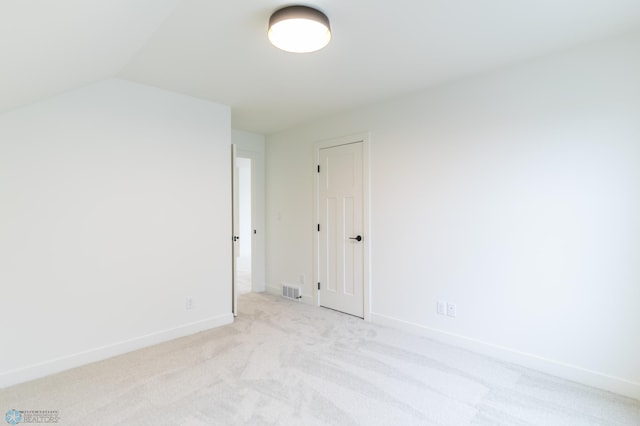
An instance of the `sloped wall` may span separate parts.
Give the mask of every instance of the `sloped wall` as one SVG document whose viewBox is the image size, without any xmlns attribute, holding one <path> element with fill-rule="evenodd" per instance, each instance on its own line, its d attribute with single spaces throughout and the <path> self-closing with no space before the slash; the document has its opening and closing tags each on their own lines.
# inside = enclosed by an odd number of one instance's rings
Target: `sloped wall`
<svg viewBox="0 0 640 426">
<path fill-rule="evenodd" d="M 120 80 L 107 80 L 0 116 L 0 285 L 5 302 L 0 312 L 0 329 L 4 343 L 0 352 L 0 386 L 15 383 L 175 337 L 231 322 L 230 184 L 230 111 L 228 107 Z M 186 310 L 186 298 L 193 299 L 193 309 Z"/>
</svg>

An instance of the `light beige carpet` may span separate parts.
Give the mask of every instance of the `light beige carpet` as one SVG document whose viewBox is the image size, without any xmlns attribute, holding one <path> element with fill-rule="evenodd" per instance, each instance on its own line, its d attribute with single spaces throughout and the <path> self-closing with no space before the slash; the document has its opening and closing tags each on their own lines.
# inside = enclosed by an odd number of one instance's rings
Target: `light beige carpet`
<svg viewBox="0 0 640 426">
<path fill-rule="evenodd" d="M 254 292 L 240 297 L 240 315 L 234 324 L 173 341 L 0 391 L 0 407 L 2 417 L 7 410 L 58 410 L 61 425 L 322 425 L 640 425 L 640 402 L 501 362 L 427 339 L 371 324 L 349 316 Z"/>
</svg>

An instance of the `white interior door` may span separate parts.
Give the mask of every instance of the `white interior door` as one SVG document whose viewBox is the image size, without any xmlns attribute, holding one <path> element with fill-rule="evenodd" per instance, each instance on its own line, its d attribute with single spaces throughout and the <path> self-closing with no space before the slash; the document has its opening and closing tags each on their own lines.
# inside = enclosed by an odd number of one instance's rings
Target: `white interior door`
<svg viewBox="0 0 640 426">
<path fill-rule="evenodd" d="M 319 234 L 319 291 L 320 305 L 329 308 L 364 318 L 364 237 L 364 230 L 363 141 L 319 149 L 319 183 L 318 188 Z"/>
<path fill-rule="evenodd" d="M 234 316 L 238 316 L 237 301 L 238 296 L 237 285 L 238 278 L 237 275 L 237 264 L 239 252 L 239 196 L 238 173 L 236 158 L 236 146 L 232 143 L 231 151 L 232 188 L 232 261 L 232 312 Z"/>
</svg>

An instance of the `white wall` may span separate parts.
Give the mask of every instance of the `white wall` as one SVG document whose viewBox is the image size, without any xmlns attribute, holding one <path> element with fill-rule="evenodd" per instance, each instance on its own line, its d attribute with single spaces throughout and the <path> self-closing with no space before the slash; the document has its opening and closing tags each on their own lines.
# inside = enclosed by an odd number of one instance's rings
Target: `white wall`
<svg viewBox="0 0 640 426">
<path fill-rule="evenodd" d="M 0 387 L 175 337 L 231 322 L 230 167 L 230 111 L 228 107 L 120 80 L 107 80 L 0 116 L 0 285 L 5 302 L 0 312 L 0 334 L 4 342 L 0 351 Z M 196 308 L 186 311 L 185 297 L 192 297 Z"/>
<path fill-rule="evenodd" d="M 233 129 L 231 133 L 232 142 L 237 146 L 237 156 L 249 159 L 251 160 L 252 198 L 252 228 L 256 230 L 256 234 L 252 234 L 251 240 L 252 258 L 252 291 L 257 292 L 265 291 L 266 285 L 266 257 L 265 253 L 266 247 L 265 204 L 265 137 L 262 135 Z"/>
<path fill-rule="evenodd" d="M 267 138 L 267 167 L 268 285 L 276 287 L 282 282 L 296 282 L 301 273 L 312 277 L 313 206 L 313 142 L 365 131 L 371 131 L 372 249 L 371 309 L 373 321 L 399 326 L 552 373 L 640 398 L 640 77 L 640 34 L 587 46 L 550 57 L 437 87 L 420 93 L 349 112 Z M 457 319 L 436 315 L 436 300 L 457 303 Z M 309 279 L 304 291 L 308 298 L 313 292 Z"/>
<path fill-rule="evenodd" d="M 231 134 L 232 142 L 236 145 L 238 150 L 245 151 L 263 153 L 265 152 L 265 136 L 260 134 L 253 133 L 235 129 L 232 129 Z"/>
</svg>

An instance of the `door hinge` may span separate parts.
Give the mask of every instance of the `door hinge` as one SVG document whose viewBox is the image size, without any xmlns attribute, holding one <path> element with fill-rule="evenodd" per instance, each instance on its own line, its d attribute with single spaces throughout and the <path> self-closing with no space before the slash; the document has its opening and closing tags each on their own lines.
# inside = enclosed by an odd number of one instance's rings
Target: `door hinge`
<svg viewBox="0 0 640 426">
<path fill-rule="evenodd" d="M 320 173 L 320 165 L 318 165 L 317 168 L 317 172 Z"/>
<path fill-rule="evenodd" d="M 321 286 L 320 282 L 318 282 L 317 285 L 317 289 L 320 290 Z"/>
<path fill-rule="evenodd" d="M 317 231 L 320 232 L 320 224 L 318 224 L 317 227 Z"/>
</svg>

